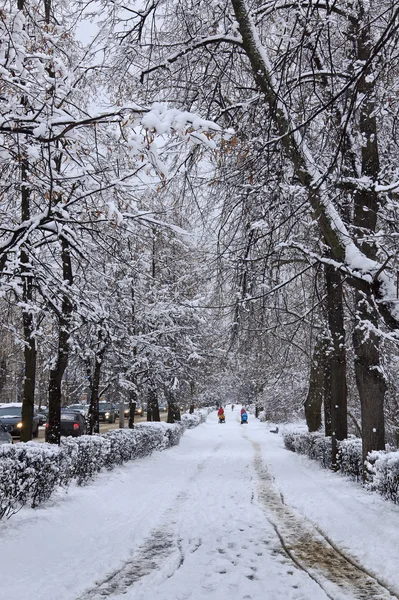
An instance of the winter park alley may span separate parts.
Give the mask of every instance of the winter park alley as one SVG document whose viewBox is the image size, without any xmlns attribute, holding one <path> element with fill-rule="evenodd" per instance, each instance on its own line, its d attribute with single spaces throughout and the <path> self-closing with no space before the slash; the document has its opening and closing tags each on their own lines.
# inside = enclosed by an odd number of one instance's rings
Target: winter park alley
<svg viewBox="0 0 399 600">
<path fill-rule="evenodd" d="M 218 425 L 215 413 L 210 414 L 206 423 L 186 432 L 178 446 L 129 463 L 110 473 L 103 473 L 90 485 L 61 492 L 37 510 L 26 509 L 0 525 L 2 578 L 0 598 L 5 600 L 11 594 L 25 600 L 97 600 L 101 598 L 145 600 L 321 600 L 382 600 L 399 597 L 399 576 L 396 551 L 399 543 L 398 508 L 335 474 L 323 471 L 316 464 L 285 449 L 281 436 L 270 433 L 268 425 L 252 417 L 247 427 L 240 426 L 236 414 L 228 411 L 225 425 Z"/>
</svg>

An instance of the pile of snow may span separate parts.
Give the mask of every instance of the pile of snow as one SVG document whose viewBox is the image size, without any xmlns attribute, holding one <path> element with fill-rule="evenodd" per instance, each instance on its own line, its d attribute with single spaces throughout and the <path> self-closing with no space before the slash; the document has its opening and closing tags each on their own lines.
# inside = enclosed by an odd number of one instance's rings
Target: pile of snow
<svg viewBox="0 0 399 600">
<path fill-rule="evenodd" d="M 49 498 L 55 489 L 61 486 L 66 487 L 74 480 L 79 486 L 88 483 L 103 469 L 109 470 L 130 460 L 147 456 L 155 450 L 164 450 L 178 444 L 186 428 L 192 428 L 204 422 L 208 413 L 208 409 L 202 409 L 191 415 L 185 415 L 181 422 L 172 424 L 151 422 L 137 424 L 134 429 L 115 429 L 100 435 L 62 438 L 60 446 L 34 442 L 0 445 L 0 518 L 9 517 L 19 511 L 22 506 L 29 505 L 34 508 Z"/>
</svg>

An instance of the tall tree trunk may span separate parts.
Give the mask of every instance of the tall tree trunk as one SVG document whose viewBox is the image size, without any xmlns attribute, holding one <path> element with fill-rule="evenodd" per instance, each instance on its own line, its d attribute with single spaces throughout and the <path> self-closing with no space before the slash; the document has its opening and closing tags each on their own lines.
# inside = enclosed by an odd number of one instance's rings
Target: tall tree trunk
<svg viewBox="0 0 399 600">
<path fill-rule="evenodd" d="M 130 392 L 129 407 L 129 413 L 128 428 L 130 429 L 134 429 L 135 412 L 137 404 L 137 394 L 136 389 L 132 389 Z"/>
<path fill-rule="evenodd" d="M 306 400 L 304 405 L 305 411 L 305 416 L 309 432 L 317 432 L 321 427 L 322 422 L 321 411 L 324 394 L 324 376 L 326 357 L 327 344 L 324 337 L 319 337 L 316 341 L 313 352 L 311 366 L 309 382 L 309 388 Z"/>
<path fill-rule="evenodd" d="M 7 380 L 7 361 L 5 356 L 0 357 L 0 394 L 2 394 L 4 388 Z"/>
<path fill-rule="evenodd" d="M 23 389 L 22 412 L 22 427 L 20 437 L 21 441 L 26 442 L 32 440 L 32 435 L 36 373 L 37 348 L 34 333 L 34 319 L 30 306 L 32 302 L 33 294 L 33 277 L 31 271 L 31 266 L 28 253 L 25 247 L 22 247 L 20 257 L 21 269 L 23 285 L 23 300 L 24 308 L 22 312 L 24 336 L 24 364 L 25 362 Z M 28 167 L 26 159 L 23 159 L 21 166 L 21 211 L 22 221 L 27 221 L 30 217 L 30 204 L 29 189 L 26 183 L 27 179 Z"/>
<path fill-rule="evenodd" d="M 331 414 L 332 456 L 332 464 L 335 465 L 337 453 L 337 440 L 341 440 L 346 439 L 348 434 L 347 417 L 347 394 L 346 371 L 346 356 L 343 300 L 342 279 L 340 274 L 331 264 L 326 264 L 325 269 L 325 273 L 327 293 L 327 314 L 332 346 L 332 351 L 328 363 L 330 368 Z"/>
<path fill-rule="evenodd" d="M 137 376 L 134 372 L 131 376 L 131 382 L 133 387 L 130 392 L 129 409 L 129 418 L 128 425 L 129 429 L 134 429 L 135 412 L 137 404 Z M 129 333 L 132 337 L 136 335 L 136 316 L 135 293 L 135 289 L 132 281 L 131 290 L 131 323 Z M 133 359 L 134 363 L 133 368 L 135 368 L 137 353 L 137 347 L 135 344 L 133 347 Z"/>
<path fill-rule="evenodd" d="M 361 409 L 361 419 L 363 450 L 363 460 L 366 460 L 368 453 L 373 450 L 385 450 L 385 442 L 384 402 L 386 390 L 386 382 L 381 368 L 379 351 L 380 343 L 379 337 L 374 333 L 373 326 L 377 325 L 375 311 L 368 298 L 362 297 L 358 294 L 357 301 L 356 325 L 353 335 L 353 341 L 355 352 L 355 370 L 356 382 L 359 393 Z"/>
<path fill-rule="evenodd" d="M 147 408 L 147 421 L 151 420 L 159 422 L 160 421 L 160 417 L 158 401 L 157 389 L 155 383 L 151 381 L 149 386 L 149 390 Z M 150 411 L 150 416 L 149 414 Z"/>
<path fill-rule="evenodd" d="M 363 460 L 371 450 L 384 450 L 385 443 L 384 405 L 386 386 L 380 363 L 380 340 L 373 330 L 378 324 L 378 311 L 371 292 L 356 291 L 356 317 L 353 338 L 355 353 L 355 375 L 360 398 L 362 421 Z M 362 140 L 361 149 L 361 175 L 372 183 L 378 182 L 380 168 L 376 111 L 375 81 L 371 64 L 362 74 L 358 82 L 357 91 L 361 102 L 359 112 L 359 131 Z M 363 186 L 354 193 L 354 226 L 358 232 L 359 244 L 364 254 L 369 258 L 375 260 L 377 251 L 373 240 L 377 225 L 377 216 L 379 208 L 379 198 L 373 184 L 367 187 Z M 371 14 L 365 11 L 362 0 L 357 3 L 358 22 L 354 29 L 353 41 L 356 46 L 358 63 L 365 64 L 370 59 L 373 43 L 370 27 Z"/>
<path fill-rule="evenodd" d="M 56 362 L 54 368 L 50 370 L 49 385 L 49 413 L 48 415 L 49 421 L 47 433 L 47 442 L 55 444 L 60 444 L 61 393 L 61 386 L 63 375 L 68 364 L 69 352 L 70 324 L 70 320 L 73 309 L 72 303 L 68 295 L 64 294 L 62 299 L 61 312 L 59 316 L 58 348 Z M 69 244 L 64 238 L 61 239 L 62 249 L 62 259 L 63 277 L 64 285 L 71 286 L 73 282 L 72 265 Z"/>
<path fill-rule="evenodd" d="M 99 433 L 99 389 L 100 385 L 101 369 L 106 348 L 106 344 L 104 338 L 103 331 L 99 328 L 98 335 L 98 347 L 95 354 L 94 363 L 94 370 L 92 371 L 89 365 L 88 372 L 90 387 L 90 402 L 88 418 L 89 424 L 89 434 Z"/>
<path fill-rule="evenodd" d="M 194 402 L 195 383 L 193 382 L 195 381 L 191 380 L 190 385 L 190 399 L 189 414 L 193 414 L 195 409 Z"/>
<path fill-rule="evenodd" d="M 332 351 L 328 353 L 324 371 L 324 431 L 326 437 L 332 437 L 332 416 L 331 412 L 332 402 L 331 377 L 331 371 Z"/>
<path fill-rule="evenodd" d="M 174 423 L 181 420 L 180 408 L 174 387 L 173 388 L 175 381 L 174 381 L 171 388 L 167 392 L 168 409 L 167 420 L 168 423 Z"/>
</svg>

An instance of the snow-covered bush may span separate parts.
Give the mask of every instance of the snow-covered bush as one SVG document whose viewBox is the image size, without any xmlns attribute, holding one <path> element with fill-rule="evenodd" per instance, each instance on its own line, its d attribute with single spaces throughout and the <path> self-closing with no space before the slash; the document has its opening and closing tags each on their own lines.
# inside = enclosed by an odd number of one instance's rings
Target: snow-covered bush
<svg viewBox="0 0 399 600">
<path fill-rule="evenodd" d="M 200 424 L 201 420 L 200 421 L 200 416 L 197 414 L 183 414 L 181 417 L 181 421 L 184 425 L 185 428 L 190 429 L 195 427 Z"/>
<path fill-rule="evenodd" d="M 366 483 L 367 488 L 373 491 L 377 491 L 385 498 L 391 500 L 396 503 L 399 503 L 399 451 L 392 452 L 374 451 L 369 454 L 366 463 L 367 482 Z"/>
<path fill-rule="evenodd" d="M 365 466 L 365 481 L 367 489 L 378 492 L 385 498 L 399 504 L 399 451 L 374 451 L 369 454 Z M 328 468 L 331 464 L 331 438 L 322 436 L 321 434 L 292 431 L 287 431 L 283 435 L 285 445 L 287 449 L 301 454 L 305 454 L 311 458 L 319 461 L 323 466 Z M 351 438 L 338 442 L 337 464 L 339 471 L 356 481 L 363 481 L 362 446 L 362 441 L 358 438 Z"/>
<path fill-rule="evenodd" d="M 320 433 L 309 433 L 289 431 L 283 434 L 284 442 L 286 448 L 299 454 L 305 454 L 310 458 L 318 461 L 325 469 L 331 466 L 331 437 L 326 437 Z"/>
<path fill-rule="evenodd" d="M 258 417 L 259 421 L 264 422 L 266 422 L 267 418 L 266 420 L 266 414 L 265 410 L 263 410 L 259 412 Z"/>
<path fill-rule="evenodd" d="M 362 441 L 358 438 L 351 438 L 338 442 L 338 449 L 337 464 L 342 473 L 348 476 L 353 480 L 358 481 L 362 479 Z"/>
<path fill-rule="evenodd" d="M 72 459 L 71 475 L 77 482 L 80 486 L 95 476 L 106 464 L 105 458 L 109 445 L 108 441 L 104 439 L 104 436 L 90 436 L 86 435 L 76 438 L 67 438 L 61 441 L 61 447 Z"/>
<path fill-rule="evenodd" d="M 163 450 L 178 444 L 186 428 L 192 428 L 204 422 L 209 411 L 204 408 L 193 415 L 185 415 L 183 421 L 172 424 L 151 422 L 137 424 L 134 429 L 119 429 L 111 430 L 101 435 L 62 438 L 60 446 L 34 442 L 0 445 L 0 518 L 9 517 L 25 505 L 35 507 L 49 498 L 56 487 L 63 486 L 67 487 L 73 479 L 80 485 L 85 484 L 104 468 L 111 469 L 129 460 L 146 456 L 157 450 Z"/>
<path fill-rule="evenodd" d="M 0 518 L 14 514 L 24 505 L 29 503 L 33 508 L 49 498 L 55 487 L 66 482 L 61 472 L 69 467 L 68 459 L 63 454 L 62 450 L 57 446 L 30 442 L 25 444 L 5 445 L 0 446 Z"/>
</svg>

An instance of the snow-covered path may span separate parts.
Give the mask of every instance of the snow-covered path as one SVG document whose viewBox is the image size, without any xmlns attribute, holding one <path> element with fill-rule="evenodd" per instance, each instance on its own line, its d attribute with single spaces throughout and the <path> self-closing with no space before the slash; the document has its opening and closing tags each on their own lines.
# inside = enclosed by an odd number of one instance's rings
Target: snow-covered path
<svg viewBox="0 0 399 600">
<path fill-rule="evenodd" d="M 399 597 L 399 572 L 396 554 L 399 542 L 399 509 L 332 473 L 322 471 L 314 464 L 285 450 L 280 436 L 270 433 L 267 426 L 251 419 L 248 426 L 240 426 L 236 414 L 227 412 L 227 424 L 219 426 L 215 415 L 211 413 L 206 424 L 187 432 L 178 447 L 131 463 L 109 474 L 105 473 L 86 488 L 73 488 L 68 495 L 60 493 L 51 504 L 34 511 L 27 509 L 0 526 L 1 599 L 16 595 L 24 600 L 96 600 L 103 598 L 137 600 L 305 600 L 345 599 L 382 600 Z M 380 584 L 354 564 L 360 564 L 379 580 Z"/>
</svg>

